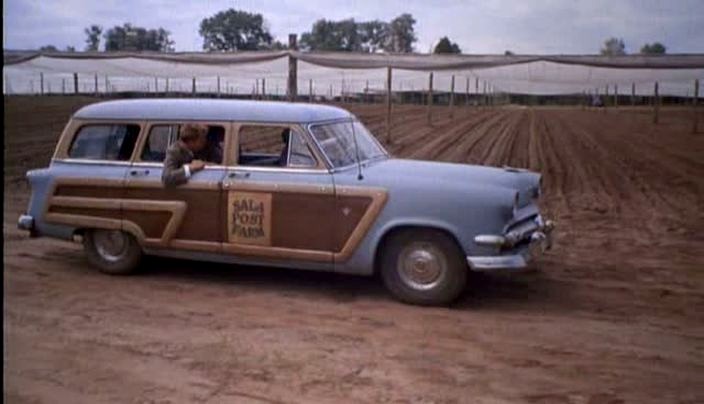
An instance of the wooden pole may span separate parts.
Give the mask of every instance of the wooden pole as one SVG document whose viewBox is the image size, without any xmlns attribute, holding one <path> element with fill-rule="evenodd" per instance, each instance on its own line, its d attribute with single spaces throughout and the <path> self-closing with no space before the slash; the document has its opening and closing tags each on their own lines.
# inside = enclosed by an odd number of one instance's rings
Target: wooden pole
<svg viewBox="0 0 704 404">
<path fill-rule="evenodd" d="M 635 106 L 635 102 L 636 86 L 634 82 L 633 81 L 631 88 L 631 106 Z"/>
<path fill-rule="evenodd" d="M 155 76 L 154 79 L 154 92 L 155 94 L 158 93 L 158 77 Z"/>
<path fill-rule="evenodd" d="M 288 80 L 287 93 L 289 101 L 294 101 L 297 95 L 297 58 L 289 54 L 289 65 Z M 288 43 L 288 47 L 291 52 L 297 50 L 297 34 L 289 34 Z"/>
<path fill-rule="evenodd" d="M 654 124 L 658 124 L 659 120 L 659 86 L 658 82 L 654 82 L 654 91 L 653 106 L 654 104 L 653 113 L 653 122 Z"/>
<path fill-rule="evenodd" d="M 74 94 L 79 94 L 78 77 L 77 73 L 73 73 L 74 85 Z"/>
<path fill-rule="evenodd" d="M 699 79 L 695 79 L 694 84 L 694 96 L 692 109 L 693 111 L 693 126 L 692 133 L 697 133 L 698 131 L 698 117 L 697 108 L 699 93 L 699 88 L 700 86 Z"/>
<path fill-rule="evenodd" d="M 392 101 L 392 69 L 389 65 L 387 68 L 387 84 L 386 105 L 387 109 L 386 120 L 386 131 L 387 143 L 391 144 L 391 123 Z"/>
<path fill-rule="evenodd" d="M 432 116 L 433 94 L 433 72 L 429 72 L 429 85 L 427 97 L 427 123 L 430 124 L 432 123 Z"/>
<path fill-rule="evenodd" d="M 165 82 L 165 94 L 168 93 L 169 89 L 169 77 L 166 77 Z"/>
<path fill-rule="evenodd" d="M 218 76 L 216 76 L 217 81 L 216 82 L 217 93 L 218 99 L 221 95 L 221 82 L 219 74 Z"/>
<path fill-rule="evenodd" d="M 449 105 L 450 113 L 450 118 L 454 120 L 454 101 L 455 81 L 455 77 L 453 74 L 451 77 L 451 84 L 449 102 L 448 107 Z"/>
<path fill-rule="evenodd" d="M 486 105 L 488 104 L 487 87 L 487 83 L 485 80 L 483 83 L 483 104 Z"/>
<path fill-rule="evenodd" d="M 607 106 L 608 108 L 609 98 L 609 85 L 607 84 L 605 88 L 604 107 L 604 112 L 606 112 Z"/>
<path fill-rule="evenodd" d="M 469 77 L 466 77 L 466 81 L 465 98 L 465 106 L 469 105 L 469 97 L 470 85 L 470 81 Z"/>
<path fill-rule="evenodd" d="M 62 94 L 65 94 L 66 92 L 66 87 L 65 78 L 62 78 Z"/>
<path fill-rule="evenodd" d="M 44 77 L 43 72 L 40 72 L 40 94 L 43 95 L 44 93 Z"/>
<path fill-rule="evenodd" d="M 312 103 L 313 101 L 313 80 L 311 79 L 309 79 L 309 102 Z"/>
<path fill-rule="evenodd" d="M 192 95 L 195 96 L 196 92 L 196 76 L 192 77 Z"/>
<path fill-rule="evenodd" d="M 266 83 L 265 78 L 262 78 L 261 81 L 261 91 L 262 97 L 260 97 L 264 100 L 266 100 Z"/>
<path fill-rule="evenodd" d="M 614 86 L 614 106 L 617 107 L 618 107 L 618 86 L 616 83 Z"/>
</svg>

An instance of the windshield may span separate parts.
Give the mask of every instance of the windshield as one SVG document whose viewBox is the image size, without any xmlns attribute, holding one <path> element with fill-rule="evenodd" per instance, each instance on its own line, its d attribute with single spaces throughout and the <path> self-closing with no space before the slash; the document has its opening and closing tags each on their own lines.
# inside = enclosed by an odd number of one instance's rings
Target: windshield
<svg viewBox="0 0 704 404">
<path fill-rule="evenodd" d="M 344 167 L 356 163 L 358 154 L 360 162 L 387 155 L 385 151 L 376 141 L 371 134 L 361 122 L 357 121 L 345 121 L 335 123 L 316 125 L 311 127 L 311 132 L 321 147 L 323 151 L 331 163 L 335 168 Z M 355 139 L 358 148 L 358 152 L 355 148 Z"/>
</svg>

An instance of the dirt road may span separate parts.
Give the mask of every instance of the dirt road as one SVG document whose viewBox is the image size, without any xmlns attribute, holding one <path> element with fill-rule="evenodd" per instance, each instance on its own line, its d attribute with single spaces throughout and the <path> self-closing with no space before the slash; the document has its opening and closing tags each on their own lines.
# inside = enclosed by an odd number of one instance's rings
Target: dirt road
<svg viewBox="0 0 704 404">
<path fill-rule="evenodd" d="M 107 277 L 88 266 L 78 245 L 45 239 L 29 239 L 15 228 L 16 219 L 26 205 L 28 194 L 21 177 L 26 169 L 47 165 L 58 135 L 69 114 L 89 98 L 5 98 L 4 315 L 4 397 L 8 402 L 87 403 L 275 402 L 570 403 L 704 403 L 704 134 L 692 135 L 686 110 L 663 109 L 661 125 L 653 126 L 646 110 L 600 112 L 552 108 L 457 109 L 452 121 L 446 108 L 437 108 L 432 127 L 425 122 L 425 107 L 396 107 L 390 150 L 400 157 L 525 167 L 545 173 L 544 209 L 558 222 L 555 249 L 537 263 L 538 270 L 522 274 L 473 276 L 466 294 L 451 308 L 420 308 L 393 302 L 378 280 L 302 271 L 228 266 L 150 258 L 142 274 L 131 277 Z M 348 105 L 383 139 L 385 118 L 382 106 Z"/>
</svg>

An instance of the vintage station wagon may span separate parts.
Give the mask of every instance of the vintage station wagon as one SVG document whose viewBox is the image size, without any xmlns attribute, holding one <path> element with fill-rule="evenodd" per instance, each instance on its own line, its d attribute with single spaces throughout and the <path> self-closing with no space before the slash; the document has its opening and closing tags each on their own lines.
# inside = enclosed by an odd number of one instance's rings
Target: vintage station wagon
<svg viewBox="0 0 704 404">
<path fill-rule="evenodd" d="M 536 202 L 540 194 L 540 175 L 524 170 L 408 160 L 392 158 L 361 123 L 346 110 L 329 106 L 289 103 L 199 99 L 113 100 L 86 106 L 75 113 L 63 131 L 49 167 L 28 172 L 32 193 L 27 213 L 19 218 L 19 227 L 37 236 L 82 240 L 89 260 L 107 274 L 126 274 L 136 269 L 143 254 L 252 265 L 277 266 L 365 275 L 379 274 L 392 294 L 402 301 L 419 304 L 447 304 L 464 290 L 468 270 L 481 271 L 523 268 L 533 256 L 549 248 L 552 223 L 542 219 Z M 168 145 L 177 140 L 180 125 L 195 123 L 207 126 L 208 150 L 200 159 L 207 161 L 205 169 L 193 174 L 186 184 L 170 188 L 162 185 L 162 164 Z"/>
</svg>

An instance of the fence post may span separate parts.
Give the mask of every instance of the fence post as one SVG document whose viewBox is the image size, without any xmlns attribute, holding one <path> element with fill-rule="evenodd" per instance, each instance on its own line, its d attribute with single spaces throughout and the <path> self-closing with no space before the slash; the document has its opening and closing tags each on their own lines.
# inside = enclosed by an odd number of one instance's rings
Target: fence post
<svg viewBox="0 0 704 404">
<path fill-rule="evenodd" d="M 65 94 L 66 92 L 66 87 L 65 78 L 62 78 L 62 94 Z"/>
<path fill-rule="evenodd" d="M 618 107 L 618 86 L 616 83 L 614 86 L 614 106 L 617 107 Z"/>
<path fill-rule="evenodd" d="M 290 101 L 294 101 L 297 95 L 297 58 L 292 55 L 292 51 L 293 52 L 297 50 L 297 34 L 289 34 L 288 42 L 289 54 L 289 63 L 288 82 L 287 91 L 288 97 Z"/>
<path fill-rule="evenodd" d="M 169 91 L 169 77 L 166 77 L 165 80 L 165 91 L 164 89 L 165 96 Z"/>
<path fill-rule="evenodd" d="M 430 72 L 429 77 L 429 85 L 427 97 L 427 123 L 430 124 L 432 123 L 432 116 L 433 94 L 433 72 Z"/>
<path fill-rule="evenodd" d="M 607 84 L 605 88 L 604 105 L 604 112 L 606 112 L 608 106 L 609 100 L 609 85 Z"/>
<path fill-rule="evenodd" d="M 192 95 L 195 96 L 196 92 L 196 76 L 192 77 Z"/>
<path fill-rule="evenodd" d="M 635 106 L 635 88 L 636 90 L 635 82 L 633 82 L 631 88 L 631 106 Z"/>
<path fill-rule="evenodd" d="M 387 87 L 386 102 L 387 106 L 386 127 L 387 143 L 391 144 L 391 123 L 392 101 L 392 69 L 389 65 L 387 68 Z"/>
<path fill-rule="evenodd" d="M 44 77 L 43 72 L 40 72 L 40 95 L 43 95 L 44 93 Z"/>
<path fill-rule="evenodd" d="M 469 77 L 466 77 L 466 81 L 465 98 L 465 106 L 468 106 L 469 104 L 469 97 L 470 85 L 470 81 Z"/>
<path fill-rule="evenodd" d="M 654 96 L 653 103 L 654 107 L 653 112 L 653 122 L 654 124 L 658 124 L 659 120 L 659 85 L 657 81 L 654 84 Z"/>
<path fill-rule="evenodd" d="M 74 94 L 79 94 L 78 81 L 78 77 L 77 73 L 73 73 L 74 85 Z"/>
<path fill-rule="evenodd" d="M 695 79 L 694 84 L 694 95 L 692 111 L 693 109 L 693 126 L 692 133 L 697 133 L 698 131 L 698 119 L 697 108 L 699 93 L 699 88 L 700 86 L 699 79 Z"/>
<path fill-rule="evenodd" d="M 309 79 L 309 102 L 312 103 L 313 101 L 313 80 L 311 79 Z"/>
<path fill-rule="evenodd" d="M 454 120 L 454 101 L 455 81 L 455 75 L 451 75 L 451 85 L 449 102 L 450 114 L 450 118 Z"/>
<path fill-rule="evenodd" d="M 262 89 L 261 87 L 262 100 L 266 100 L 266 85 L 265 78 L 263 78 L 261 79 L 261 83 Z"/>
</svg>

